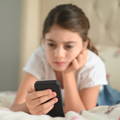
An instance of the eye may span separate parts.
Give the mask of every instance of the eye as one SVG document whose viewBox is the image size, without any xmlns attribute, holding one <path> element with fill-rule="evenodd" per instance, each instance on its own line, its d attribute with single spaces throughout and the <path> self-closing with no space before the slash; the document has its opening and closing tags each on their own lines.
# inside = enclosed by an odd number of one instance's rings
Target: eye
<svg viewBox="0 0 120 120">
<path fill-rule="evenodd" d="M 48 43 L 48 46 L 51 47 L 56 47 L 56 44 L 52 43 Z"/>
<path fill-rule="evenodd" d="M 66 45 L 65 48 L 67 49 L 71 49 L 75 46 L 71 45 Z"/>
</svg>

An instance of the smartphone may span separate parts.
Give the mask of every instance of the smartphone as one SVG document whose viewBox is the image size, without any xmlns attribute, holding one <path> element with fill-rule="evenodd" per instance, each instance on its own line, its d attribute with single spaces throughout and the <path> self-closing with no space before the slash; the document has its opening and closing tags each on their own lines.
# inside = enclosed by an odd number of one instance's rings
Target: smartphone
<svg viewBox="0 0 120 120">
<path fill-rule="evenodd" d="M 58 98 L 58 102 L 54 104 L 54 106 L 52 110 L 47 113 L 49 115 L 53 117 L 64 117 L 63 104 L 62 100 L 61 91 L 60 82 L 57 80 L 45 80 L 43 81 L 36 81 L 34 85 L 36 91 L 38 91 L 48 89 L 52 89 L 52 91 L 56 92 L 57 96 L 56 97 Z"/>
</svg>

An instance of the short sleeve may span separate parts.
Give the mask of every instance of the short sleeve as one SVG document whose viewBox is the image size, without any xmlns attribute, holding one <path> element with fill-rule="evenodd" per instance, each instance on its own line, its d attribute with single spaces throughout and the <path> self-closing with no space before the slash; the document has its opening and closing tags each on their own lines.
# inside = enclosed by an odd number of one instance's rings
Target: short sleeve
<svg viewBox="0 0 120 120">
<path fill-rule="evenodd" d="M 27 63 L 24 67 L 23 69 L 24 71 L 29 73 L 36 77 L 37 79 L 41 79 L 42 76 L 44 71 L 42 57 L 43 57 L 41 53 L 41 49 L 39 48 L 37 48 L 33 53 L 31 57 L 29 59 Z"/>
<path fill-rule="evenodd" d="M 78 79 L 80 79 L 79 88 L 80 89 L 86 88 L 93 87 L 97 85 L 101 85 L 100 86 L 107 84 L 106 73 L 106 71 L 105 66 L 103 62 L 99 60 L 99 62 L 95 63 L 93 66 L 89 67 L 83 72 L 80 74 L 80 78 Z"/>
</svg>

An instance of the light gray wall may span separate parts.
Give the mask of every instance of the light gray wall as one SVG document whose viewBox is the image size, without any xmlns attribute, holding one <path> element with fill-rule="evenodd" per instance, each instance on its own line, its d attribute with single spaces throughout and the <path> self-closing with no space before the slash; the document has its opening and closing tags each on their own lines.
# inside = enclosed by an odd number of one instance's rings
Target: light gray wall
<svg viewBox="0 0 120 120">
<path fill-rule="evenodd" d="M 16 90 L 19 78 L 19 73 L 18 75 L 19 70 L 20 56 L 20 34 L 21 10 L 21 0 L 0 0 L 0 91 L 7 90 Z"/>
</svg>

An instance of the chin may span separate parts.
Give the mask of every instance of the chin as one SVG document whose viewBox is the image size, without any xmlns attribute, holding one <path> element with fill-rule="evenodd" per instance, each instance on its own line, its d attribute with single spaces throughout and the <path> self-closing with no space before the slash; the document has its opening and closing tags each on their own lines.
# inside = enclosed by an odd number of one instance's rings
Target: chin
<svg viewBox="0 0 120 120">
<path fill-rule="evenodd" d="M 62 68 L 53 66 L 52 68 L 56 71 L 62 72 L 65 71 L 66 67 L 60 67 Z"/>
<path fill-rule="evenodd" d="M 60 66 L 52 63 L 52 64 L 49 65 L 56 71 L 62 72 L 66 70 L 69 64 L 66 64 L 62 66 L 61 64 Z"/>
<path fill-rule="evenodd" d="M 55 70 L 61 72 L 65 71 L 65 69 L 60 68 L 62 69 L 58 68 L 54 68 Z"/>
</svg>

